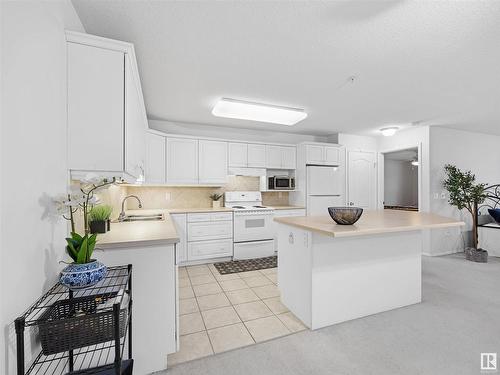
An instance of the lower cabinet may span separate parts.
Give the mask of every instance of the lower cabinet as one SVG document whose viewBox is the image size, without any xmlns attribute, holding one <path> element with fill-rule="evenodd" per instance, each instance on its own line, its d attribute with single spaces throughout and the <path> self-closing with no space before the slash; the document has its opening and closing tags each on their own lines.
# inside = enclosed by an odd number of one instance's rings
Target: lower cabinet
<svg viewBox="0 0 500 375">
<path fill-rule="evenodd" d="M 176 260 L 177 264 L 182 264 L 191 262 L 195 262 L 223 257 L 229 257 L 233 256 L 233 216 L 232 212 L 212 212 L 210 213 L 204 213 L 172 214 L 170 215 L 176 227 L 180 242 L 176 244 Z"/>
<path fill-rule="evenodd" d="M 274 217 L 285 217 L 302 216 L 306 216 L 306 209 L 305 209 L 299 208 L 301 209 L 297 209 L 275 210 L 274 213 Z M 278 251 L 278 223 L 274 223 L 274 229 L 275 235 L 274 237 L 275 251 Z"/>
</svg>

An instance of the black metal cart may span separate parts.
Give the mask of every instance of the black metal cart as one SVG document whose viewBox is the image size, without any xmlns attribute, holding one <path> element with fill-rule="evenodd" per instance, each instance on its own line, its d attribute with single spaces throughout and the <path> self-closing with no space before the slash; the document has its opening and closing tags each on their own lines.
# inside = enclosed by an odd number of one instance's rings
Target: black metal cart
<svg viewBox="0 0 500 375">
<path fill-rule="evenodd" d="M 17 375 L 96 374 L 131 374 L 133 366 L 132 351 L 132 264 L 121 266 L 109 267 L 106 278 L 91 288 L 73 291 L 58 283 L 51 288 L 41 297 L 21 316 L 15 320 L 17 355 Z M 25 332 L 32 329 L 38 329 L 42 344 L 42 348 L 29 367 L 25 369 Z M 129 358 L 123 358 L 126 350 Z"/>
</svg>

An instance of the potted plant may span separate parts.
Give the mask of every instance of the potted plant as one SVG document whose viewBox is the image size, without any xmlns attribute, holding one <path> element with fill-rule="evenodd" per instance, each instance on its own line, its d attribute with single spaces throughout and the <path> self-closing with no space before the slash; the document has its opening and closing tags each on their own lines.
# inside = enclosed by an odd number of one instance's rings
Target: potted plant
<svg viewBox="0 0 500 375">
<path fill-rule="evenodd" d="M 109 229 L 108 226 L 109 220 L 112 213 L 112 207 L 108 205 L 97 205 L 92 208 L 89 213 L 89 225 L 90 233 L 105 233 Z"/>
<path fill-rule="evenodd" d="M 98 190 L 109 186 L 116 181 L 114 178 L 110 180 L 100 178 L 96 175 L 89 175 L 79 186 L 72 188 L 70 193 L 64 197 L 56 200 L 56 205 L 58 210 L 64 218 L 70 221 L 71 225 L 71 236 L 65 239 L 67 243 L 66 250 L 73 262 L 62 270 L 60 276 L 60 283 L 72 290 L 82 289 L 93 286 L 103 279 L 107 273 L 107 267 L 91 257 L 97 241 L 97 234 L 90 234 L 89 220 L 90 214 L 98 200 L 95 194 Z M 75 227 L 75 215 L 78 211 L 82 211 L 83 221 L 83 235 L 78 234 Z"/>
<path fill-rule="evenodd" d="M 462 171 L 453 165 L 447 164 L 445 168 L 446 177 L 443 184 L 444 188 L 449 192 L 449 198 L 448 202 L 452 205 L 455 206 L 460 210 L 465 209 L 472 215 L 472 247 L 466 247 L 465 250 L 466 259 L 472 261 L 486 263 L 488 259 L 488 252 L 482 249 L 478 249 L 477 216 L 477 209 L 478 205 L 483 203 L 487 197 L 487 193 L 485 192 L 486 184 L 476 183 L 475 176 L 471 171 Z"/>
<path fill-rule="evenodd" d="M 210 197 L 212 200 L 212 207 L 215 208 L 220 208 L 221 204 L 220 203 L 220 198 L 222 198 L 223 194 L 220 194 L 214 193 L 210 195 Z"/>
</svg>

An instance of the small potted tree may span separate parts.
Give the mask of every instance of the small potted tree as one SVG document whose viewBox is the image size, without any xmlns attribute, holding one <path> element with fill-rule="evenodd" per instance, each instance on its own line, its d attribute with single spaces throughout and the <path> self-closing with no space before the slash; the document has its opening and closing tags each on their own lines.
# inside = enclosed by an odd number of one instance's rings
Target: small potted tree
<svg viewBox="0 0 500 375">
<path fill-rule="evenodd" d="M 212 207 L 215 208 L 220 208 L 221 204 L 220 199 L 222 198 L 223 194 L 220 194 L 214 193 L 210 195 L 210 197 L 212 200 Z"/>
<path fill-rule="evenodd" d="M 443 184 L 444 188 L 449 192 L 449 198 L 448 202 L 452 205 L 455 206 L 460 210 L 465 209 L 472 215 L 472 247 L 465 247 L 465 253 L 466 259 L 472 261 L 486 263 L 488 259 L 488 252 L 482 249 L 478 249 L 478 238 L 477 225 L 478 205 L 483 203 L 487 196 L 485 189 L 487 184 L 476 183 L 475 176 L 471 171 L 462 171 L 454 165 L 446 164 L 445 169 L 446 177 Z"/>
</svg>

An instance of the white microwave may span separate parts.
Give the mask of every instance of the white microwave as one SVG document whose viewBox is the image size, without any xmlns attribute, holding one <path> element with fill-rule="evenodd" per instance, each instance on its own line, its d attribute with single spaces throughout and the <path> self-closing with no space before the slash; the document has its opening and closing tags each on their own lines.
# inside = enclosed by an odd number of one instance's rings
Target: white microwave
<svg viewBox="0 0 500 375">
<path fill-rule="evenodd" d="M 271 176 L 273 177 L 268 177 L 268 189 L 271 190 L 294 190 L 295 188 L 295 179 L 294 177 L 284 176 Z"/>
</svg>

